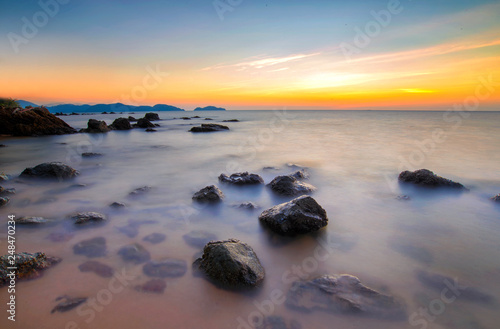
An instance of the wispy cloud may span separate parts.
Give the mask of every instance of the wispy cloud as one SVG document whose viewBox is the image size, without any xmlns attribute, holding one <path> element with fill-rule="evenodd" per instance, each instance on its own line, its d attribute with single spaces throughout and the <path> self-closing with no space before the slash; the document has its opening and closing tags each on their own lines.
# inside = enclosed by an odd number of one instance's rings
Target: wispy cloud
<svg viewBox="0 0 500 329">
<path fill-rule="evenodd" d="M 238 71 L 242 71 L 248 69 L 254 68 L 255 69 L 260 69 L 276 65 L 304 59 L 310 57 L 320 55 L 320 53 L 314 53 L 310 54 L 296 54 L 284 57 L 271 57 L 248 61 L 232 64 L 219 64 L 201 69 L 204 71 L 211 70 L 229 68 L 234 68 Z"/>
</svg>

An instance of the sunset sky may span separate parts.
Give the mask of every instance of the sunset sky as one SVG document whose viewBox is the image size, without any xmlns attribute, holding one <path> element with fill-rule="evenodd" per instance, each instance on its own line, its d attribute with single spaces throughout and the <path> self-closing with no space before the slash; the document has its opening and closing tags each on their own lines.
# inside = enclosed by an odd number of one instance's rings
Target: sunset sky
<svg viewBox="0 0 500 329">
<path fill-rule="evenodd" d="M 269 0 L 185 0 L 181 1 L 79 0 L 0 1 L 0 96 L 32 101 L 38 104 L 71 103 L 108 103 L 119 102 L 136 105 L 152 105 L 160 103 L 178 106 L 189 110 L 197 106 L 214 105 L 234 109 L 269 109 L 280 107 L 303 109 L 446 109 L 481 94 L 480 110 L 500 109 L 500 2 L 477 0 L 424 1 L 410 0 L 397 1 Z"/>
</svg>

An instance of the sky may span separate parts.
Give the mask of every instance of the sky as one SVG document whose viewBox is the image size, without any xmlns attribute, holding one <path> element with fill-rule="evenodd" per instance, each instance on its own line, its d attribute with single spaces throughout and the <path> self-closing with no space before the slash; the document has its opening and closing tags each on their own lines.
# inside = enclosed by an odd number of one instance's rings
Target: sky
<svg viewBox="0 0 500 329">
<path fill-rule="evenodd" d="M 445 109 L 473 104 L 480 110 L 500 110 L 500 2 L 479 0 L 371 0 L 349 1 L 323 0 L 155 0 L 143 1 L 121 0 L 32 0 L 14 1 L 0 0 L 0 96 L 26 100 L 45 105 L 60 103 L 90 104 L 119 102 L 134 105 L 168 104 L 190 110 L 198 106 L 214 105 L 236 110 L 285 108 L 294 109 Z"/>
</svg>

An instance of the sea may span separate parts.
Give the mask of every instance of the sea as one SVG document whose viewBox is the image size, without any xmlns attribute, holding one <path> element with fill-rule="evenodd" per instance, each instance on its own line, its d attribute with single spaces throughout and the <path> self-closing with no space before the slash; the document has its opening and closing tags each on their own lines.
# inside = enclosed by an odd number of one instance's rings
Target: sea
<svg viewBox="0 0 500 329">
<path fill-rule="evenodd" d="M 281 317 L 289 328 L 390 329 L 413 328 L 496 329 L 500 320 L 500 204 L 489 199 L 500 193 L 500 112 L 366 111 L 298 111 L 277 109 L 266 111 L 223 111 L 161 112 L 156 133 L 138 129 L 97 134 L 78 134 L 38 137 L 0 137 L 0 171 L 10 176 L 10 180 L 0 183 L 5 188 L 16 188 L 9 204 L 0 209 L 0 254 L 7 254 L 8 215 L 51 218 L 51 223 L 33 226 L 15 226 L 15 252 L 41 252 L 63 259 L 60 263 L 46 270 L 40 278 L 16 282 L 16 322 L 8 320 L 7 304 L 11 295 L 6 287 L 0 288 L 0 327 L 29 329 L 84 328 L 170 328 L 216 328 L 239 329 L 258 328 L 264 318 Z M 356 276 L 366 286 L 394 297 L 406 305 L 407 316 L 403 321 L 320 310 L 304 312 L 287 307 L 285 299 L 293 281 L 313 279 L 325 275 L 349 274 Z M 327 211 L 328 225 L 318 232 L 288 239 L 277 237 L 259 223 L 258 216 L 264 210 L 293 198 L 275 195 L 266 185 L 230 187 L 218 181 L 218 175 L 249 171 L 261 175 L 267 185 L 276 176 L 289 174 L 303 168 L 311 175 L 307 182 L 318 188 L 310 195 Z M 191 265 L 203 250 L 186 243 L 184 236 L 192 231 L 210 233 L 218 240 L 239 239 L 253 248 L 266 272 L 262 285 L 250 292 L 225 290 L 194 274 Z M 142 272 L 142 265 L 125 262 L 118 253 L 121 247 L 137 242 L 149 251 L 153 260 L 173 258 L 187 262 L 187 271 L 183 276 L 164 279 L 167 287 L 163 293 L 147 293 L 136 288 L 151 279 Z M 399 185 L 398 176 L 401 171 L 425 168 L 465 185 L 469 191 L 430 190 Z M 74 253 L 73 246 L 93 237 L 105 237 L 107 254 L 92 259 L 113 267 L 115 276 L 106 278 L 78 269 L 88 258 Z M 17 178 L 25 168 L 52 161 L 63 162 L 80 171 L 80 175 L 69 181 L 35 181 Z M 111 124 L 116 117 L 144 116 L 138 113 L 98 114 L 60 117 L 76 129 L 86 128 L 88 118 L 94 118 Z M 218 186 L 225 195 L 223 202 L 215 206 L 193 203 L 192 195 L 209 184 Z M 78 227 L 72 223 L 71 214 L 88 211 L 98 212 L 107 216 L 106 224 Z M 61 296 L 86 297 L 86 302 L 69 311 L 51 313 Z M 430 286 L 417 277 L 420 270 L 454 279 L 440 287 Z M 226 124 L 231 130 L 209 133 L 190 133 L 190 127 L 206 123 Z M 460 289 L 473 289 L 492 297 L 488 303 L 468 298 Z M 142 239 L 153 233 L 165 234 L 165 240 L 155 245 Z M 252 210 L 235 207 L 243 202 L 252 202 L 260 208 Z M 129 192 L 145 186 L 152 188 L 133 198 Z M 123 202 L 127 207 L 116 209 L 108 206 L 114 202 Z M 84 152 L 102 153 L 97 157 L 81 157 Z M 135 237 L 122 229 L 136 226 Z M 448 284 L 461 288 L 445 290 Z"/>
</svg>

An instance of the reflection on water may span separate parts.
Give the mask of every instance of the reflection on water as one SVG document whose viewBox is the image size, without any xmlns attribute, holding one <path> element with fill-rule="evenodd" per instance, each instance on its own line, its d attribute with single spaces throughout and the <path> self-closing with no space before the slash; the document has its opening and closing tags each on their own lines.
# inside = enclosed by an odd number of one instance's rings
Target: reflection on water
<svg viewBox="0 0 500 329">
<path fill-rule="evenodd" d="M 54 220 L 51 224 L 34 227 L 17 227 L 17 251 L 42 251 L 64 260 L 38 280 L 19 282 L 17 288 L 18 312 L 15 326 L 2 315 L 0 323 L 1 328 L 63 328 L 72 321 L 76 328 L 248 328 L 247 323 L 267 312 L 301 323 L 302 328 L 423 328 L 419 308 L 429 308 L 441 294 L 419 283 L 414 271 L 422 269 L 461 279 L 500 298 L 498 279 L 500 271 L 500 209 L 487 198 L 500 193 L 500 136 L 498 132 L 499 113 L 476 113 L 457 130 L 442 120 L 442 113 L 360 112 L 243 112 L 198 113 L 202 118 L 188 121 L 172 119 L 180 113 L 162 113 L 158 132 L 146 133 L 141 130 L 111 132 L 104 135 L 83 134 L 34 138 L 5 138 L 0 141 L 8 146 L 0 149 L 0 170 L 16 177 L 24 168 L 48 161 L 62 161 L 78 169 L 82 175 L 69 182 L 37 182 L 14 179 L 1 185 L 16 188 L 10 204 L 0 210 L 2 223 L 10 213 L 19 216 L 40 216 Z M 186 242 L 184 236 L 193 231 L 208 232 L 219 239 L 237 238 L 253 246 L 266 271 L 265 284 L 250 295 L 219 289 L 205 279 L 193 276 L 190 266 L 185 276 L 165 279 L 166 287 L 163 295 L 136 290 L 150 280 L 142 271 L 142 266 L 124 262 L 117 251 L 126 244 L 141 243 L 156 261 L 169 258 L 184 260 L 189 264 L 200 254 L 200 248 Z M 283 303 L 266 304 L 277 293 L 286 294 L 291 280 L 340 273 L 356 275 L 366 285 L 406 300 L 409 315 L 418 312 L 412 321 L 394 322 L 318 312 L 300 313 L 287 309 Z M 277 237 L 261 226 L 257 219 L 261 211 L 289 199 L 275 196 L 265 186 L 237 187 L 218 184 L 218 174 L 245 171 L 261 174 L 267 184 L 277 175 L 293 172 L 287 162 L 309 167 L 311 176 L 308 182 L 319 189 L 312 195 L 327 211 L 330 225 L 316 234 L 289 239 Z M 486 307 L 459 297 L 439 314 L 426 320 L 430 328 L 495 328 L 500 319 L 496 305 Z M 396 179 L 400 170 L 428 168 L 443 176 L 461 182 L 472 190 L 465 193 L 431 192 L 399 186 Z M 100 276 L 91 271 L 80 271 L 79 266 L 90 259 L 73 253 L 74 244 L 98 237 L 105 237 L 106 254 L 94 259 L 112 268 L 121 281 Z M 207 185 L 217 184 L 225 194 L 225 201 L 216 207 L 192 204 L 192 194 Z M 235 118 L 241 121 L 226 123 L 232 131 L 209 134 L 188 134 L 189 126 L 204 123 L 204 117 L 212 117 L 214 122 Z M 75 227 L 67 217 L 80 211 L 97 211 L 109 217 L 106 225 Z M 64 295 L 91 298 L 79 311 L 49 314 L 58 303 L 54 299 Z M 437 127 L 446 131 L 447 141 L 435 145 L 419 160 L 416 153 Z M 84 128 L 89 115 L 63 118 L 75 128 Z M 261 210 L 238 209 L 230 205 L 253 201 Z M 129 192 L 144 186 L 153 188 L 135 197 L 130 197 Z M 144 238 L 153 234 L 165 235 L 164 239 L 153 244 Z M 402 168 L 406 159 L 418 160 L 416 168 Z M 81 158 L 83 152 L 100 152 L 101 157 Z M 110 123 L 115 115 L 93 115 Z M 402 194 L 410 195 L 411 201 L 400 201 L 395 198 Z M 124 202 L 125 208 L 108 207 L 113 202 Z M 0 250 L 7 250 L 6 239 L 0 239 Z M 4 302 L 9 297 L 5 288 L 0 293 Z M 327 255 L 319 262 L 313 255 Z M 6 228 L 1 226 L 1 234 L 6 237 Z"/>
</svg>

